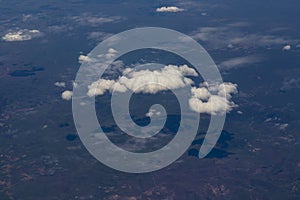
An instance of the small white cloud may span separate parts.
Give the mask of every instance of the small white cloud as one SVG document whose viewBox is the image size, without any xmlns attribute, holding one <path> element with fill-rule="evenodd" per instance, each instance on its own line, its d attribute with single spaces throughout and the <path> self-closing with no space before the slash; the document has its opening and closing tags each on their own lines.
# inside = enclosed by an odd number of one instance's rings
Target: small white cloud
<svg viewBox="0 0 300 200">
<path fill-rule="evenodd" d="M 26 22 L 27 21 L 32 18 L 34 17 L 30 14 L 23 14 L 22 17 L 22 21 Z"/>
<path fill-rule="evenodd" d="M 291 45 L 285 45 L 282 50 L 285 51 L 287 51 L 291 50 L 292 46 L 291 48 Z"/>
<path fill-rule="evenodd" d="M 275 116 L 276 117 L 268 118 L 264 121 L 266 122 L 270 122 L 279 121 L 282 120 L 280 118 Z"/>
<path fill-rule="evenodd" d="M 87 95 L 91 97 L 94 96 L 102 95 L 108 90 L 112 90 L 112 89 L 116 83 L 114 80 L 109 80 L 101 79 L 97 81 L 92 83 L 92 84 L 88 86 L 88 90 L 89 88 Z M 124 88 L 125 91 L 128 89 Z"/>
<path fill-rule="evenodd" d="M 72 84 L 73 88 L 77 88 L 78 86 L 78 84 L 73 80 L 72 79 Z"/>
<path fill-rule="evenodd" d="M 229 44 L 226 46 L 230 49 L 234 48 L 235 47 L 231 44 Z"/>
<path fill-rule="evenodd" d="M 78 58 L 78 62 L 81 64 L 85 62 L 91 62 L 94 60 L 90 58 L 89 57 L 84 55 L 80 55 Z"/>
<path fill-rule="evenodd" d="M 273 121 L 272 120 L 272 118 L 268 118 L 264 121 L 267 122 Z"/>
<path fill-rule="evenodd" d="M 157 111 L 154 109 L 150 109 L 148 113 L 146 113 L 147 118 L 148 117 L 151 117 L 155 115 L 158 116 L 162 115 L 161 114 L 161 112 Z"/>
<path fill-rule="evenodd" d="M 282 123 L 281 120 L 282 122 L 281 118 L 274 116 L 276 117 L 268 118 L 264 121 L 273 125 L 272 126 L 276 125 L 274 126 L 276 127 L 280 130 L 285 131 L 286 129 L 289 125 L 288 123 Z"/>
<path fill-rule="evenodd" d="M 72 91 L 67 90 L 65 91 L 61 94 L 62 99 L 67 100 L 71 100 L 73 93 Z"/>
<path fill-rule="evenodd" d="M 110 60 L 116 57 L 116 55 L 118 52 L 118 51 L 112 48 L 109 48 L 106 54 L 100 54 L 96 56 L 99 58 L 104 57 L 108 60 Z M 81 64 L 85 62 L 87 63 L 96 62 L 97 60 L 97 58 L 91 58 L 87 55 L 80 55 L 78 58 L 78 62 Z"/>
<path fill-rule="evenodd" d="M 2 37 L 2 40 L 9 42 L 18 41 L 23 41 L 30 40 L 34 38 L 40 37 L 43 34 L 38 30 L 33 30 L 24 29 L 16 31 L 7 33 L 7 34 Z"/>
<path fill-rule="evenodd" d="M 38 30 L 29 30 L 29 33 L 40 33 L 40 31 Z"/>
<path fill-rule="evenodd" d="M 163 7 L 158 8 L 157 7 L 156 12 L 180 12 L 185 10 L 174 6 L 165 6 Z"/>
<path fill-rule="evenodd" d="M 117 53 L 117 51 L 115 49 L 111 48 L 109 48 L 108 53 L 105 55 L 106 59 L 110 59 L 115 57 Z"/>
<path fill-rule="evenodd" d="M 54 85 L 58 87 L 65 87 L 66 85 L 66 83 L 64 82 L 55 82 Z"/>
<path fill-rule="evenodd" d="M 287 128 L 289 124 L 287 123 L 276 123 L 275 126 L 276 126 L 281 130 L 283 131 L 287 129 L 285 128 Z"/>
</svg>

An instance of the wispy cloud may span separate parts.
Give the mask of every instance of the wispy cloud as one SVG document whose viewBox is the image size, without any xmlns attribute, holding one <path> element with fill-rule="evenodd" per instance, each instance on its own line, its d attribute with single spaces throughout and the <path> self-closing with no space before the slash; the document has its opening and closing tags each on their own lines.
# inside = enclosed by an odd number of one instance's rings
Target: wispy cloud
<svg viewBox="0 0 300 200">
<path fill-rule="evenodd" d="M 50 34 L 51 33 L 57 34 L 59 33 L 72 32 L 73 28 L 72 26 L 66 25 L 50 25 L 52 26 L 48 26 L 47 28 Z"/>
<path fill-rule="evenodd" d="M 296 77 L 292 78 L 289 78 L 285 79 L 281 88 L 282 91 L 286 91 L 292 89 L 296 89 L 300 88 L 300 78 Z"/>
<path fill-rule="evenodd" d="M 112 34 L 98 31 L 96 31 L 88 33 L 87 38 L 87 39 L 96 41 L 98 42 L 103 40 L 109 37 L 110 36 L 114 35 Z"/>
<path fill-rule="evenodd" d="M 222 62 L 217 66 L 222 70 L 236 69 L 234 68 L 236 68 L 248 66 L 252 64 L 257 63 L 263 60 L 264 59 L 260 56 L 254 55 L 248 55 L 250 56 L 245 56 L 232 58 Z"/>
<path fill-rule="evenodd" d="M 231 23 L 222 26 L 202 27 L 192 33 L 191 36 L 195 39 L 203 42 L 211 49 L 222 49 L 230 47 L 231 48 L 242 48 L 246 49 L 250 48 L 269 47 L 276 46 L 276 45 L 280 46 L 297 42 L 298 41 L 282 36 L 278 36 L 274 34 L 267 34 L 252 32 L 254 33 L 249 33 L 249 30 L 245 30 L 249 25 L 246 23 L 241 22 L 239 23 Z"/>
<path fill-rule="evenodd" d="M 88 26 L 98 26 L 106 23 L 110 23 L 118 21 L 122 19 L 122 17 L 118 16 L 111 16 L 107 17 L 95 15 L 87 14 L 81 14 L 83 15 L 75 16 L 74 16 L 70 18 L 79 24 L 79 25 Z"/>
</svg>

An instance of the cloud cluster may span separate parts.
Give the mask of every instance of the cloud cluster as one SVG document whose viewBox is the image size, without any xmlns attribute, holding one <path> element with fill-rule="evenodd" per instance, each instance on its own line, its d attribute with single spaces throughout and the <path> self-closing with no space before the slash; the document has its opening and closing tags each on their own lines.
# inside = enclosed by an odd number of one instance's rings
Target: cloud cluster
<svg viewBox="0 0 300 200">
<path fill-rule="evenodd" d="M 128 90 L 131 90 L 136 93 L 147 93 L 154 94 L 160 91 L 165 91 L 163 90 L 182 88 L 193 83 L 193 81 L 186 76 L 198 76 L 196 72 L 193 68 L 190 68 L 186 65 L 178 66 L 172 65 L 168 65 L 161 69 L 152 71 L 148 70 L 144 70 L 136 71 L 131 68 L 126 68 L 121 76 L 116 80 L 111 80 L 101 79 L 89 85 L 88 97 L 89 95 L 90 97 L 104 94 L 107 91 L 113 91 L 124 92 Z"/>
<path fill-rule="evenodd" d="M 144 70 L 136 71 L 131 68 L 126 68 L 118 79 L 114 80 L 106 79 L 99 79 L 88 86 L 88 91 L 87 95 L 91 97 L 102 95 L 106 92 L 123 92 L 130 90 L 136 93 L 141 93 L 154 94 L 161 91 L 183 88 L 189 85 L 194 85 L 193 80 L 189 77 L 197 77 L 198 75 L 196 71 L 186 65 L 178 66 L 172 65 L 168 65 L 158 70 Z M 189 102 L 190 109 L 198 113 L 219 114 L 223 114 L 230 111 L 237 106 L 231 99 L 233 94 L 237 93 L 237 84 L 225 83 L 210 85 L 205 82 L 196 87 L 195 86 L 191 88 L 191 95 Z M 147 114 L 148 117 L 158 113 L 152 111 Z"/>
<path fill-rule="evenodd" d="M 193 87 L 191 90 L 192 96 L 189 101 L 190 108 L 194 111 L 200 113 L 206 113 L 216 115 L 214 114 L 225 113 L 231 111 L 236 105 L 232 100 L 231 102 L 232 94 L 238 93 L 237 92 L 237 86 L 236 84 L 228 83 L 224 83 L 212 85 L 209 85 L 205 82 L 201 84 L 199 88 Z"/>
<path fill-rule="evenodd" d="M 170 7 L 165 6 L 163 7 L 158 8 L 157 7 L 156 12 L 180 12 L 185 10 L 174 6 L 168 6 Z"/>
<path fill-rule="evenodd" d="M 67 100 L 71 100 L 73 93 L 72 91 L 67 90 L 65 91 L 61 94 L 62 99 Z"/>
<path fill-rule="evenodd" d="M 16 31 L 7 33 L 7 34 L 2 37 L 2 40 L 9 42 L 18 41 L 23 41 L 30 40 L 37 37 L 39 37 L 43 34 L 38 30 L 34 30 L 23 29 Z"/>
<path fill-rule="evenodd" d="M 275 128 L 276 126 L 279 130 L 284 131 L 288 128 L 289 124 L 287 123 L 283 123 L 281 119 L 281 118 L 274 116 L 276 117 L 268 118 L 266 119 L 265 122 L 270 123 L 272 126 L 273 128 L 275 124 Z"/>
</svg>

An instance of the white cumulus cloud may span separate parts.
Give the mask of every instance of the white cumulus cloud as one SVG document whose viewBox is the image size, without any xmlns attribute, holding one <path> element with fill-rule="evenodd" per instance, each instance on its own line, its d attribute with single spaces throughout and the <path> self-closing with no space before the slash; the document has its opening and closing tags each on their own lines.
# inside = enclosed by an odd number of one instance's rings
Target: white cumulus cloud
<svg viewBox="0 0 300 200">
<path fill-rule="evenodd" d="M 208 85 L 206 82 L 201 84 L 199 88 L 193 87 L 191 90 L 192 96 L 189 101 L 190 108 L 194 111 L 200 113 L 206 113 L 215 115 L 216 114 L 223 114 L 230 111 L 235 107 L 237 106 L 232 100 L 231 102 L 232 94 L 238 93 L 237 92 L 237 86 L 236 84 L 228 83 L 224 83 L 213 85 Z"/>
<path fill-rule="evenodd" d="M 91 84 L 89 87 L 88 96 L 94 96 L 101 95 L 105 93 L 105 91 L 109 91 L 116 90 L 114 91 L 124 92 L 128 90 L 131 90 L 137 93 L 147 93 L 154 94 L 160 91 L 165 91 L 163 90 L 182 88 L 193 83 L 191 79 L 185 76 L 197 76 L 196 72 L 193 68 L 189 68 L 187 65 L 177 66 L 173 65 L 169 65 L 159 70 L 153 70 L 155 71 L 145 70 L 136 71 L 131 68 L 127 68 L 123 71 L 123 75 L 116 80 L 111 80 L 101 79 Z"/>
</svg>

